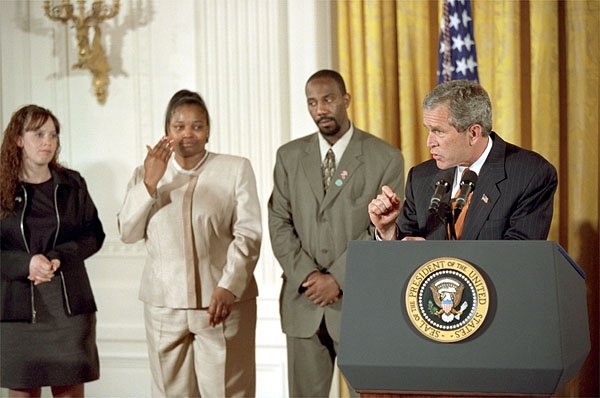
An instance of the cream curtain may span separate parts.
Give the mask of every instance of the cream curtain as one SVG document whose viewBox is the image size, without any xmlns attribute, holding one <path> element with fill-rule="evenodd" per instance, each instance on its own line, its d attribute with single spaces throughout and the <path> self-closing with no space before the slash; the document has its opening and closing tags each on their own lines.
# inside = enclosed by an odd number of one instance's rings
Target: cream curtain
<svg viewBox="0 0 600 398">
<path fill-rule="evenodd" d="M 599 241 L 598 156 L 599 104 L 600 0 L 524 0 L 520 1 L 472 0 L 473 19 L 480 81 L 491 97 L 494 113 L 493 128 L 506 140 L 542 154 L 558 169 L 559 186 L 555 200 L 555 212 L 549 239 L 558 241 L 586 271 L 591 334 L 593 347 L 580 376 L 559 393 L 568 396 L 598 396 L 598 271 Z M 337 50 L 337 67 L 346 80 L 353 99 L 350 112 L 355 124 L 399 147 L 405 155 L 405 170 L 427 159 L 426 132 L 422 125 L 421 101 L 437 81 L 436 77 L 441 3 L 436 0 L 350 0 L 336 2 Z"/>
</svg>

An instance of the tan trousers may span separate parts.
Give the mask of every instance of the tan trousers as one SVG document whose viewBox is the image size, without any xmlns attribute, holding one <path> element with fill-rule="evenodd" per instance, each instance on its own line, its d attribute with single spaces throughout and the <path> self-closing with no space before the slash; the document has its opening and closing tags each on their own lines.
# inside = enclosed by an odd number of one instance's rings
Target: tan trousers
<svg viewBox="0 0 600 398">
<path fill-rule="evenodd" d="M 170 398 L 185 397 L 255 397 L 255 351 L 256 299 L 234 303 L 232 311 L 226 321 L 214 327 L 209 326 L 209 316 L 205 310 L 170 309 L 144 304 L 144 311 L 150 367 L 153 378 L 152 389 L 152 397 L 166 397 Z"/>
</svg>

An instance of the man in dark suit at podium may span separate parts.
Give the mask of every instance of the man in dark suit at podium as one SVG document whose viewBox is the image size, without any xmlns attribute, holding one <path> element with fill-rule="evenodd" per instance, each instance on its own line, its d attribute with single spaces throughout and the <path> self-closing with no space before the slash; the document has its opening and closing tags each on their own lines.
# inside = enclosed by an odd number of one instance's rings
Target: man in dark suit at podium
<svg viewBox="0 0 600 398">
<path fill-rule="evenodd" d="M 400 203 L 397 194 L 384 185 L 381 192 L 368 206 L 370 218 L 376 229 L 376 238 L 383 240 L 403 239 L 408 240 L 421 240 L 425 239 L 442 240 L 455 237 L 448 232 L 457 220 L 438 214 L 436 206 L 431 206 L 435 194 L 442 208 L 447 207 L 452 215 L 451 199 L 462 193 L 465 203 L 463 210 L 464 224 L 456 225 L 456 235 L 459 240 L 500 240 L 504 239 L 545 240 L 549 232 L 553 211 L 553 199 L 557 186 L 557 174 L 555 168 L 539 154 L 518 147 L 502 140 L 499 135 L 492 131 L 492 113 L 491 102 L 485 90 L 476 82 L 455 80 L 438 85 L 426 97 L 423 103 L 423 120 L 428 132 L 427 144 L 433 158 L 412 168 L 408 173 L 404 202 Z M 474 190 L 469 194 L 469 189 L 459 186 L 465 167 L 477 174 Z M 442 179 L 448 183 L 448 191 L 441 195 L 436 186 Z"/>
</svg>

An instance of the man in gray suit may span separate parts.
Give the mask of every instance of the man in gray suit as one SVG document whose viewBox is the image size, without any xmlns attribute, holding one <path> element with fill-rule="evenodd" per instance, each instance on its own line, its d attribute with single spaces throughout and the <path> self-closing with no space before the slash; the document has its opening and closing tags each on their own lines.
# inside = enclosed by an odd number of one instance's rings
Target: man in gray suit
<svg viewBox="0 0 600 398">
<path fill-rule="evenodd" d="M 477 182 L 462 212 L 465 216 L 460 239 L 469 240 L 500 240 L 504 239 L 535 240 L 545 240 L 549 232 L 553 211 L 553 199 L 557 186 L 557 174 L 555 168 L 539 154 L 518 147 L 502 140 L 499 135 L 492 131 L 492 113 L 491 102 L 487 93 L 479 84 L 467 81 L 450 81 L 434 88 L 425 99 L 423 105 L 424 124 L 429 132 L 427 143 L 433 158 L 410 169 L 407 180 L 405 200 L 403 206 L 391 187 L 383 187 L 381 192 L 369 205 L 370 217 L 377 230 L 376 237 L 387 240 L 396 239 L 413 240 L 434 239 L 441 240 L 449 238 L 445 218 L 428 209 L 438 181 L 445 178 L 451 188 L 441 199 L 441 203 L 449 203 L 460 189 L 459 185 L 463 171 L 467 167 L 478 175 Z"/>
<path fill-rule="evenodd" d="M 351 98 L 339 73 L 331 70 L 321 70 L 312 75 L 307 81 L 305 89 L 309 113 L 320 131 L 288 143 L 279 148 L 274 173 L 274 187 L 269 203 L 269 226 L 273 251 L 283 270 L 283 283 L 280 301 L 282 328 L 287 337 L 289 389 L 290 397 L 326 397 L 329 393 L 340 334 L 340 320 L 346 264 L 347 241 L 372 238 L 374 231 L 370 224 L 367 207 L 371 199 L 385 184 L 401 192 L 403 184 L 403 159 L 400 151 L 381 140 L 353 126 L 347 113 Z"/>
</svg>

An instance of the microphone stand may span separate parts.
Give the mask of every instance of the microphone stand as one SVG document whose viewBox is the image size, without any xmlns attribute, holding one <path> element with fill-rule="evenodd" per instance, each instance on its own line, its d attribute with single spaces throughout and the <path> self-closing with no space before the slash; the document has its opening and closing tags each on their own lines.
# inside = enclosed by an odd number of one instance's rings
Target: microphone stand
<svg viewBox="0 0 600 398">
<path fill-rule="evenodd" d="M 455 227 L 455 222 L 458 218 L 460 211 L 455 209 L 453 215 L 453 207 L 451 204 L 445 206 L 445 221 L 448 233 L 448 240 L 457 240 L 456 232 Z M 455 203 L 455 199 L 451 199 L 451 203 Z"/>
</svg>

